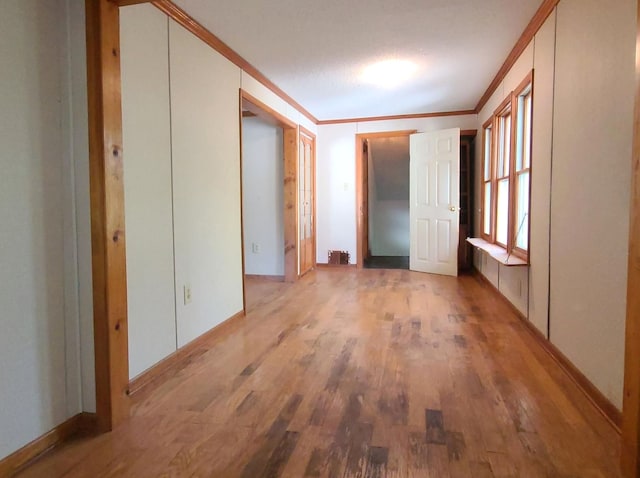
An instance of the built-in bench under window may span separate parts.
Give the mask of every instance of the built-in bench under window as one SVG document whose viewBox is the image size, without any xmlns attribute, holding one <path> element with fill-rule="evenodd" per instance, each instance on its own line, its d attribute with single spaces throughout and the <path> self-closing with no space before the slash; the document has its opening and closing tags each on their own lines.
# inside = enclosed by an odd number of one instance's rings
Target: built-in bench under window
<svg viewBox="0 0 640 478">
<path fill-rule="evenodd" d="M 480 238 L 467 238 L 467 242 L 469 243 L 478 249 L 488 253 L 490 256 L 503 265 L 508 266 L 527 266 L 528 262 L 511 254 L 510 256 L 504 248 L 494 244 L 492 244 Z"/>
</svg>

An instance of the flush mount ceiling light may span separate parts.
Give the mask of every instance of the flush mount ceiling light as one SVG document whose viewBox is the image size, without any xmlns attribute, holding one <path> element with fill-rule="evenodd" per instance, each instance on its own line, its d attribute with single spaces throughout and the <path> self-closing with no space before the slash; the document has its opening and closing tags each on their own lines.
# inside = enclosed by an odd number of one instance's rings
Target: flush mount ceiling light
<svg viewBox="0 0 640 478">
<path fill-rule="evenodd" d="M 364 82 L 385 88 L 394 88 L 408 81 L 414 76 L 418 69 L 418 67 L 415 63 L 408 60 L 390 59 L 374 63 L 364 68 L 361 77 Z"/>
</svg>

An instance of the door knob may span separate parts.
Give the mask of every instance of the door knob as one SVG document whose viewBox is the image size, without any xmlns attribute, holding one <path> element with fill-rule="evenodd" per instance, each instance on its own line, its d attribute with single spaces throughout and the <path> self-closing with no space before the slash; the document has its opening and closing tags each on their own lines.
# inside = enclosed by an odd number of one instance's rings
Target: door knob
<svg viewBox="0 0 640 478">
<path fill-rule="evenodd" d="M 450 206 L 450 211 L 455 212 L 457 209 L 455 206 Z"/>
</svg>

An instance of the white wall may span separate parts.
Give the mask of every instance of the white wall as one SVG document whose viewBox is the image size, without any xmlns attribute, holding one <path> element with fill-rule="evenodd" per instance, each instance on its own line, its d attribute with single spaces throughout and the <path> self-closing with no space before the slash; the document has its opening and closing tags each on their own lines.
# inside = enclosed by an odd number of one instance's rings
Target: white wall
<svg viewBox="0 0 640 478">
<path fill-rule="evenodd" d="M 240 207 L 240 147 L 238 86 L 240 82 L 240 70 L 175 22 L 170 21 L 169 35 L 170 51 L 173 177 L 176 299 L 178 347 L 186 344 L 243 309 Z M 186 305 L 183 300 L 183 288 L 188 285 L 192 290 L 192 302 Z"/>
<path fill-rule="evenodd" d="M 464 129 L 477 129 L 477 115 L 458 116 L 397 120 L 392 120 L 326 125 L 318 126 L 316 173 L 317 203 L 317 255 L 319 263 L 326 263 L 328 250 L 347 250 L 350 254 L 352 263 L 356 263 L 356 227 L 355 166 L 355 134 L 362 133 L 413 130 L 424 132 L 457 127 Z"/>
<path fill-rule="evenodd" d="M 370 199 L 370 222 L 373 232 L 370 242 L 371 252 L 373 256 L 409 256 L 410 236 L 409 200 L 404 201 L 400 200 L 382 200 Z"/>
<path fill-rule="evenodd" d="M 523 291 L 524 268 L 507 268 L 476 254 L 475 264 L 533 324 L 550 339 L 613 404 L 620 408 L 622 403 L 625 305 L 628 243 L 629 179 L 631 160 L 636 14 L 636 2 L 631 0 L 609 3 L 594 1 L 562 0 L 479 115 L 478 128 L 488 119 L 495 108 L 529 71 L 534 68 L 534 91 L 530 260 L 528 299 Z M 481 143 L 476 149 L 476 202 L 480 204 Z"/>
<path fill-rule="evenodd" d="M 93 326 L 93 299 L 91 233 L 89 176 L 88 117 L 85 13 L 83 2 L 67 0 L 68 7 L 69 49 L 68 60 L 71 64 L 67 81 L 68 102 L 70 110 L 70 152 L 69 157 L 73 159 L 74 167 L 72 171 L 75 197 L 75 221 L 77 248 L 78 299 L 81 385 L 82 411 L 89 412 L 96 412 L 94 343 Z"/>
<path fill-rule="evenodd" d="M 242 119 L 243 203 L 245 273 L 255 275 L 284 276 L 284 196 L 283 192 L 284 178 L 283 128 L 266 123 L 258 117 Z M 256 251 L 252 248 L 254 244 L 260 248 Z"/>
<path fill-rule="evenodd" d="M 3 172 L 0 178 L 0 283 L 0 309 L 2 313 L 2 333 L 0 337 L 0 404 L 0 459 L 8 455 L 82 410 L 81 329 L 78 281 L 78 241 L 86 242 L 77 236 L 75 203 L 76 199 L 74 165 L 87 144 L 75 134 L 86 126 L 86 118 L 77 102 L 84 94 L 75 90 L 78 71 L 83 63 L 69 40 L 80 37 L 77 25 L 70 26 L 83 14 L 80 5 L 73 4 L 71 10 L 66 1 L 14 0 L 3 3 L 3 14 L 0 18 L 0 65 L 0 79 L 3 89 L 0 99 L 0 166 Z"/>
<path fill-rule="evenodd" d="M 562 0 L 557 9 L 558 16 L 553 148 L 553 171 L 551 217 L 551 341 L 619 408 L 622 404 L 624 339 L 628 245 L 628 228 L 633 114 L 636 19 L 636 2 L 632 0 L 605 2 L 594 0 Z"/>
<path fill-rule="evenodd" d="M 176 350 L 176 327 L 174 279 L 171 133 L 170 126 L 168 20 L 159 10 L 134 5 L 120 17 L 123 125 L 125 205 L 127 264 L 129 363 L 129 376 L 134 377 Z M 145 25 L 144 29 L 138 28 L 141 23 Z"/>
<path fill-rule="evenodd" d="M 552 135 L 554 84 L 556 11 L 554 11 L 536 35 L 534 41 L 534 95 L 533 102 L 534 120 L 532 126 L 532 165 L 530 223 L 530 256 L 528 317 L 532 324 L 546 336 L 548 329 L 549 281 L 549 234 L 550 220 Z"/>
</svg>

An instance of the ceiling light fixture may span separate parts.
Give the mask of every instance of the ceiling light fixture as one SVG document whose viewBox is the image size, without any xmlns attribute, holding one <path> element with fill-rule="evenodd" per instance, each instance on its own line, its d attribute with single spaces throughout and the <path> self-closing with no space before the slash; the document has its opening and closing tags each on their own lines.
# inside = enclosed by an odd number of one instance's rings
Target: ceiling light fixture
<svg viewBox="0 0 640 478">
<path fill-rule="evenodd" d="M 361 78 L 364 82 L 376 85 L 385 88 L 393 88 L 399 86 L 412 78 L 418 70 L 418 66 L 413 62 L 407 60 L 389 59 L 374 63 L 364 68 Z"/>
</svg>

